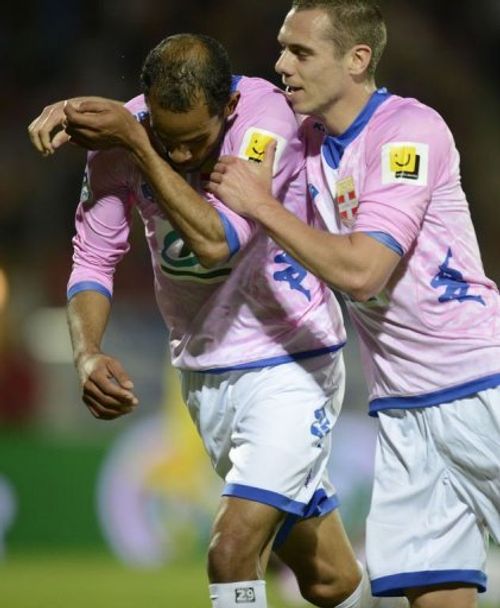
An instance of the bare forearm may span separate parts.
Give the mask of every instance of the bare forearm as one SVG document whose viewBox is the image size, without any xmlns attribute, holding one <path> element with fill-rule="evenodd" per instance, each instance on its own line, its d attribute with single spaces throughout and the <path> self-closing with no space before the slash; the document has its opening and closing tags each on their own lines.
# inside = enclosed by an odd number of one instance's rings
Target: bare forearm
<svg viewBox="0 0 500 608">
<path fill-rule="evenodd" d="M 182 236 L 185 242 L 197 256 L 203 265 L 211 266 L 227 259 L 229 255 L 229 251 L 223 226 L 217 211 L 160 157 L 151 145 L 143 144 L 134 148 L 131 153 L 137 165 L 157 194 L 157 200 L 172 224 Z"/>
<path fill-rule="evenodd" d="M 73 355 L 76 364 L 84 356 L 100 352 L 102 339 L 107 325 L 111 306 L 107 297 L 95 291 L 83 291 L 74 296 L 67 305 L 67 315 L 69 328 L 73 349 Z"/>
</svg>

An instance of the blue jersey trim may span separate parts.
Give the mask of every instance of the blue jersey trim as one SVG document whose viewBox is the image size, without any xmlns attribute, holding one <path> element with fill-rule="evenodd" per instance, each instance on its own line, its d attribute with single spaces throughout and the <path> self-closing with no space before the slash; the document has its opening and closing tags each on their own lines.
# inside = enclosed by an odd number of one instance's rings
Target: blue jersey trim
<svg viewBox="0 0 500 608">
<path fill-rule="evenodd" d="M 98 282 L 90 281 L 83 281 L 73 284 L 70 289 L 68 289 L 67 293 L 67 297 L 68 301 L 72 299 L 77 293 L 84 291 L 95 291 L 102 294 L 106 297 L 111 300 L 112 299 L 112 295 L 110 291 Z"/>
<path fill-rule="evenodd" d="M 240 247 L 240 241 L 237 233 L 233 226 L 225 214 L 218 210 L 216 210 L 222 222 L 224 230 L 227 243 L 229 248 L 230 256 L 232 256 L 239 251 Z"/>
<path fill-rule="evenodd" d="M 239 370 L 254 369 L 279 365 L 291 362 L 323 355 L 324 354 L 335 352 L 343 348 L 346 343 L 342 343 L 319 349 L 308 351 L 304 351 L 287 355 L 273 357 L 227 367 L 202 370 L 196 370 L 202 373 L 216 374 Z"/>
<path fill-rule="evenodd" d="M 368 231 L 363 233 L 373 238 L 393 251 L 398 255 L 402 257 L 404 254 L 404 250 L 394 237 L 384 232 L 378 231 Z"/>
<path fill-rule="evenodd" d="M 463 583 L 476 586 L 480 593 L 485 592 L 487 588 L 487 577 L 485 573 L 479 570 L 458 570 L 443 570 L 412 572 L 405 573 L 377 578 L 371 581 L 372 595 L 380 597 L 387 597 L 400 596 L 404 595 L 404 590 L 409 588 L 452 583 Z"/>
<path fill-rule="evenodd" d="M 444 403 L 467 397 L 481 391 L 496 387 L 500 385 L 500 374 L 494 374 L 459 385 L 422 395 L 403 397 L 391 397 L 379 398 L 372 400 L 369 404 L 369 415 L 376 416 L 377 412 L 388 409 L 407 409 L 420 408 L 434 406 Z"/>
<path fill-rule="evenodd" d="M 238 88 L 239 83 L 243 76 L 241 75 L 232 75 L 231 87 L 230 91 L 233 92 L 235 92 Z"/>
<path fill-rule="evenodd" d="M 309 518 L 322 516 L 338 508 L 340 504 L 337 495 L 327 496 L 324 489 L 317 489 L 310 502 L 306 505 L 306 509 L 302 516 L 288 513 L 284 521 L 280 527 L 273 543 L 273 550 L 277 549 L 283 545 L 295 523 L 300 520 Z"/>
<path fill-rule="evenodd" d="M 343 134 L 336 136 L 329 136 L 325 137 L 322 147 L 323 156 L 330 167 L 337 169 L 339 165 L 346 147 L 360 134 L 376 110 L 390 95 L 386 89 L 382 88 L 374 92 L 363 109 L 354 121 Z"/>
</svg>

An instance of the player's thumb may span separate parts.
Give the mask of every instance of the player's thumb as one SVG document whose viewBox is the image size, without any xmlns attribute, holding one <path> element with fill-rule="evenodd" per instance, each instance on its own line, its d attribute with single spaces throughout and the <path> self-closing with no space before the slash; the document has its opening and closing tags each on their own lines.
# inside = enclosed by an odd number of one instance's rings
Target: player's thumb
<svg viewBox="0 0 500 608">
<path fill-rule="evenodd" d="M 134 388 L 134 384 L 127 373 L 122 366 L 120 362 L 115 359 L 113 359 L 108 362 L 108 368 L 112 375 L 116 380 L 121 387 L 127 390 L 131 390 Z"/>
<path fill-rule="evenodd" d="M 270 174 L 272 175 L 273 171 L 277 147 L 277 142 L 275 139 L 271 139 L 267 145 L 265 149 L 265 153 L 263 161 L 263 166 L 267 168 Z"/>
</svg>

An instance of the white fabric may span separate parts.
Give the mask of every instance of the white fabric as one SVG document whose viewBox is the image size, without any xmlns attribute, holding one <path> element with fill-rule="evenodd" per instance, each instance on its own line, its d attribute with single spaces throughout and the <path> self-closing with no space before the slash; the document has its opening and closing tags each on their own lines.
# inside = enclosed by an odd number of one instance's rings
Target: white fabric
<svg viewBox="0 0 500 608">
<path fill-rule="evenodd" d="M 271 504 L 285 511 L 297 514 L 297 503 L 307 504 L 319 488 L 323 488 L 328 497 L 335 493 L 325 474 L 330 452 L 330 431 L 338 417 L 344 393 L 345 373 L 342 354 L 336 353 L 262 369 L 237 371 L 215 374 L 186 371 L 181 372 L 183 395 L 215 469 L 228 485 L 239 485 L 264 494 L 259 501 Z"/>
<path fill-rule="evenodd" d="M 398 575 L 412 581 L 410 573 L 422 573 L 421 585 L 425 585 L 425 577 L 451 571 L 448 582 L 464 582 L 461 572 L 485 572 L 488 531 L 496 540 L 500 541 L 500 388 L 480 392 L 474 396 L 439 406 L 412 410 L 390 410 L 379 413 L 380 427 L 377 446 L 374 487 L 371 507 L 367 522 L 367 561 L 372 584 L 383 577 Z"/>
<path fill-rule="evenodd" d="M 265 580 L 255 580 L 253 581 L 247 581 L 228 583 L 221 583 L 209 585 L 210 596 L 212 608 L 267 608 Z"/>
</svg>

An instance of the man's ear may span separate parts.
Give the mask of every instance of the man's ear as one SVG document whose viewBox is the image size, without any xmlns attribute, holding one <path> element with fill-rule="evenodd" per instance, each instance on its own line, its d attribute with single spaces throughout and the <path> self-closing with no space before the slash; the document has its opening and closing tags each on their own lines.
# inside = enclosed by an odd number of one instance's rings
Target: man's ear
<svg viewBox="0 0 500 608">
<path fill-rule="evenodd" d="M 235 111 L 239 101 L 241 94 L 239 91 L 234 91 L 230 94 L 230 98 L 224 109 L 224 118 L 227 118 L 232 115 Z"/>
<path fill-rule="evenodd" d="M 349 71 L 354 76 L 359 76 L 364 74 L 368 69 L 372 56 L 372 49 L 368 45 L 360 44 L 353 47 L 350 52 L 349 61 Z"/>
</svg>

